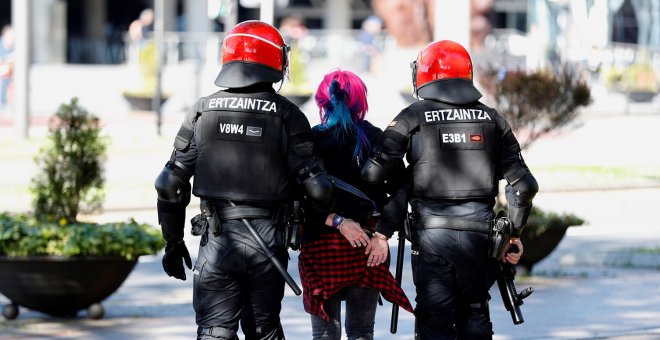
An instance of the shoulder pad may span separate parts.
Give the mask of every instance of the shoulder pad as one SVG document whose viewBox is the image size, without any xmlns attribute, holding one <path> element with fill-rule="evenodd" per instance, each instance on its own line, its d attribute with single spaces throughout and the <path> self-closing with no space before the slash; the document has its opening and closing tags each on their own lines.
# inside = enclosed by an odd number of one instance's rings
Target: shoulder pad
<svg viewBox="0 0 660 340">
<path fill-rule="evenodd" d="M 194 127 L 195 123 L 199 116 L 201 112 L 199 109 L 201 108 L 203 99 L 199 99 L 195 104 L 191 110 L 187 113 L 179 130 L 177 134 L 175 139 L 174 144 L 175 149 L 181 151 L 188 147 L 192 138 L 194 134 Z"/>
</svg>

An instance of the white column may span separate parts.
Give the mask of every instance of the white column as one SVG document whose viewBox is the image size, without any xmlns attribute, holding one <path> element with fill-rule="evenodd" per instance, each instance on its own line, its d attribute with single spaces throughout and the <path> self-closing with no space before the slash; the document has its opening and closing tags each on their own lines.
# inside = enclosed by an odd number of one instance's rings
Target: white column
<svg viewBox="0 0 660 340">
<path fill-rule="evenodd" d="M 186 0 L 184 4 L 186 20 L 185 21 L 186 31 L 191 32 L 209 32 L 211 27 L 211 23 L 208 18 L 207 9 L 207 1 L 191 0 Z"/>
<path fill-rule="evenodd" d="M 225 31 L 228 31 L 236 25 L 238 20 L 238 0 L 222 0 L 222 5 L 225 9 L 224 18 L 223 24 L 224 22 Z"/>
<path fill-rule="evenodd" d="M 164 39 L 165 5 L 164 0 L 154 0 L 154 35 L 156 46 L 156 86 L 152 100 L 152 105 L 151 105 L 157 116 L 157 134 L 161 136 L 162 114 L 161 104 L 162 90 L 161 84 L 162 78 L 163 54 L 164 52 Z"/>
<path fill-rule="evenodd" d="M 185 14 L 186 18 L 185 23 L 185 30 L 189 33 L 184 36 L 189 37 L 186 45 L 187 47 L 184 52 L 186 58 L 192 58 L 198 60 L 204 57 L 206 50 L 206 34 L 212 30 L 211 22 L 208 17 L 207 8 L 207 1 L 191 0 L 186 0 L 184 4 L 185 6 Z"/>
<path fill-rule="evenodd" d="M 350 0 L 327 0 L 326 4 L 324 20 L 324 25 L 326 29 L 337 30 L 345 30 L 351 28 L 351 22 L 352 16 L 350 4 Z"/>
<path fill-rule="evenodd" d="M 33 29 L 33 38 L 34 49 L 32 52 L 32 62 L 37 63 L 66 63 L 66 34 L 67 30 L 66 23 L 66 2 L 55 0 L 40 0 L 39 6 L 34 6 L 31 10 Z"/>
<path fill-rule="evenodd" d="M 328 46 L 333 46 L 334 48 L 328 49 L 328 58 L 333 65 L 340 65 L 343 63 L 342 58 L 342 48 L 339 47 L 346 43 L 345 31 L 351 28 L 351 21 L 352 15 L 349 0 L 328 0 L 326 3 L 324 19 L 324 25 L 328 32 Z"/>
<path fill-rule="evenodd" d="M 434 26 L 433 31 L 433 41 L 446 40 L 452 40 L 462 45 L 469 51 L 471 42 L 470 40 L 471 6 L 470 1 L 460 0 L 435 0 Z"/>
<path fill-rule="evenodd" d="M 274 0 L 261 0 L 260 13 L 260 20 L 264 22 L 268 23 L 272 25 L 274 24 Z"/>
<path fill-rule="evenodd" d="M 30 115 L 29 100 L 29 88 L 30 54 L 31 17 L 30 12 L 32 4 L 32 0 L 12 0 L 12 24 L 15 34 L 15 60 L 13 80 L 14 84 L 14 107 L 17 137 L 22 138 L 29 138 L 29 119 Z"/>
<path fill-rule="evenodd" d="M 164 5 L 164 29 L 166 32 L 175 31 L 177 22 L 177 1 L 165 1 Z"/>
</svg>

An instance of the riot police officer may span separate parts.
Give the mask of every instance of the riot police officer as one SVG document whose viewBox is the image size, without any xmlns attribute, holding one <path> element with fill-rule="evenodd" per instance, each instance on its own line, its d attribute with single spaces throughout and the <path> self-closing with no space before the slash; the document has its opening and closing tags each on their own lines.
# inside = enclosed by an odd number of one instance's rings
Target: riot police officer
<svg viewBox="0 0 660 340">
<path fill-rule="evenodd" d="M 473 69 L 470 57 L 464 47 L 454 41 L 444 40 L 431 43 L 422 49 L 416 60 L 411 64 L 414 90 L 420 100 L 403 109 L 383 133 L 379 153 L 374 154 L 363 168 L 363 175 L 368 181 L 377 182 L 387 178 L 388 168 L 392 162 L 406 156 L 409 164 L 410 186 L 412 261 L 413 278 L 416 286 L 416 339 L 492 339 L 492 326 L 488 311 L 489 289 L 494 282 L 494 261 L 489 254 L 490 241 L 489 235 L 494 217 L 494 207 L 500 178 L 506 180 L 505 193 L 508 203 L 509 216 L 515 228 L 499 260 L 515 264 L 522 254 L 521 231 L 526 223 L 538 185 L 521 157 L 519 144 L 506 120 L 493 109 L 479 102 L 481 94 L 473 85 Z M 376 229 L 387 236 L 393 234 L 383 222 Z M 506 250 L 514 243 L 519 251 L 506 254 Z"/>
<path fill-rule="evenodd" d="M 282 80 L 287 68 L 288 48 L 279 32 L 271 25 L 258 21 L 247 21 L 238 24 L 227 33 L 222 43 L 222 68 L 214 84 L 224 89 L 198 100 L 185 118 L 174 142 L 174 151 L 156 181 L 159 222 L 167 244 L 162 262 L 166 274 L 182 280 L 186 279 L 184 263 L 191 269 L 192 262 L 183 240 L 186 207 L 192 194 L 200 198 L 202 212 L 196 221 L 194 231 L 202 236 L 197 260 L 195 264 L 193 305 L 196 317 L 198 339 L 235 339 L 241 314 L 245 309 L 250 310 L 254 329 L 243 329 L 259 339 L 284 339 L 279 316 L 284 290 L 284 278 L 270 260 L 286 264 L 287 256 L 283 230 L 288 203 L 293 192 L 301 187 L 309 199 L 328 201 L 332 195 L 333 185 L 320 162 L 313 155 L 313 145 L 309 138 L 311 129 L 307 119 L 298 107 L 274 91 L 273 84 Z M 273 255 L 269 257 L 243 221 L 247 221 Z"/>
</svg>

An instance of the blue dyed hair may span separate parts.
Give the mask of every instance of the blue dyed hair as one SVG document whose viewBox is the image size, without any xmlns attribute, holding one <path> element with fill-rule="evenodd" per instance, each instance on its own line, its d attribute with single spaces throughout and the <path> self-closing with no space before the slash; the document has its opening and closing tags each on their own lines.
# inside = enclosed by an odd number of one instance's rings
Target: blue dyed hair
<svg viewBox="0 0 660 340">
<path fill-rule="evenodd" d="M 343 138 L 343 134 L 348 133 L 356 136 L 357 141 L 354 149 L 353 158 L 359 163 L 372 147 L 366 135 L 362 124 L 368 111 L 367 94 L 367 88 L 361 79 L 352 72 L 343 70 L 336 70 L 328 73 L 320 83 L 315 96 L 315 100 L 319 109 L 319 115 L 321 119 L 322 125 L 328 128 L 338 125 L 342 128 L 335 130 L 334 138 L 339 141 Z"/>
</svg>

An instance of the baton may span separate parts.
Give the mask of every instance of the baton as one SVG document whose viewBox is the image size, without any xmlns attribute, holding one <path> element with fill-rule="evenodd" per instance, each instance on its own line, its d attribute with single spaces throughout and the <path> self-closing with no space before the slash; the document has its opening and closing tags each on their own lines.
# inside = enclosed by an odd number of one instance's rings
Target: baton
<svg viewBox="0 0 660 340">
<path fill-rule="evenodd" d="M 396 282 L 397 286 L 401 286 L 402 275 L 403 263 L 404 250 L 405 244 L 405 236 L 403 235 L 401 229 L 398 232 L 398 244 L 395 275 Z M 399 307 L 395 302 L 392 307 L 390 331 L 393 335 L 397 332 Z"/>
<path fill-rule="evenodd" d="M 245 218 L 240 218 L 241 221 L 246 227 L 275 268 L 280 272 L 286 282 L 294 292 L 297 295 L 301 295 L 302 291 L 301 290 L 290 275 L 275 256 L 271 249 L 266 244 L 262 238 L 257 232 L 249 221 Z M 235 204 L 229 200 L 227 200 L 228 204 L 234 208 Z"/>
</svg>

